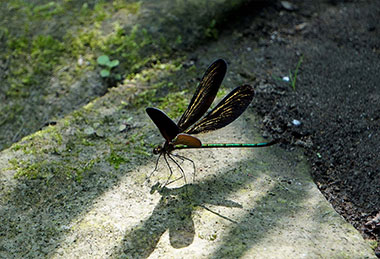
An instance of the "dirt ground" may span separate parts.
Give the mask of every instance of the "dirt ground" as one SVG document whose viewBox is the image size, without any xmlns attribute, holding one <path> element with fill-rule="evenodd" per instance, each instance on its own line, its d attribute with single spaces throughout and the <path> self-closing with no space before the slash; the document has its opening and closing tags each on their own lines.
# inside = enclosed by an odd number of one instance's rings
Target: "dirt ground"
<svg viewBox="0 0 380 259">
<path fill-rule="evenodd" d="M 241 32 L 247 42 L 251 39 L 258 39 L 260 51 L 266 60 L 273 63 L 271 68 L 261 67 L 268 77 L 258 83 L 254 107 L 264 117 L 266 135 L 274 135 L 285 143 L 304 147 L 312 168 L 312 175 L 318 187 L 338 212 L 366 237 L 379 239 L 380 233 L 380 134 L 380 77 L 380 28 L 378 23 L 380 16 L 380 2 L 376 1 L 293 1 L 289 3 L 280 2 L 273 6 L 265 7 L 253 24 L 247 13 L 247 23 Z M 285 65 L 295 68 L 302 56 L 302 61 L 297 76 L 295 90 L 278 78 L 289 74 Z M 260 39 L 271 37 L 271 42 L 263 41 L 260 47 Z M 380 257 L 379 246 L 375 254 Z M 269 91 L 268 85 L 272 87 Z"/>
</svg>

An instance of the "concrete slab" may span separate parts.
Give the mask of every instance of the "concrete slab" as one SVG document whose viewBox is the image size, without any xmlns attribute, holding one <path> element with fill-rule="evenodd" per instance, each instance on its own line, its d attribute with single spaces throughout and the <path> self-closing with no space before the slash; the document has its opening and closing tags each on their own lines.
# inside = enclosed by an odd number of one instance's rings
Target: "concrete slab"
<svg viewBox="0 0 380 259">
<path fill-rule="evenodd" d="M 117 169 L 108 166 L 106 155 L 91 169 L 84 174 L 90 174 L 79 183 L 71 182 L 58 186 L 54 177 L 50 180 L 16 180 L 11 176 L 15 172 L 9 169 L 11 159 L 26 159 L 27 155 L 14 147 L 1 153 L 2 205 L 1 209 L 4 235 L 1 244 L 3 250 L 0 254 L 5 257 L 12 255 L 47 256 L 51 258 L 107 258 L 322 258 L 375 258 L 373 252 L 357 231 L 337 214 L 317 189 L 309 175 L 308 167 L 301 151 L 287 151 L 278 146 L 254 149 L 181 150 L 177 153 L 192 159 L 196 166 L 196 177 L 193 181 L 193 165 L 187 161 L 179 161 L 187 176 L 187 186 L 182 179 L 151 195 L 151 188 L 157 181 L 164 182 L 170 174 L 162 158 L 158 169 L 149 182 L 145 180 L 155 166 L 156 157 L 139 156 Z M 248 112 L 232 124 L 216 132 L 199 136 L 204 143 L 230 142 L 249 143 L 262 141 L 257 130 L 257 121 L 252 113 Z M 90 121 L 93 114 L 114 114 L 121 99 L 120 87 L 86 108 L 90 113 L 86 115 Z M 134 120 L 143 122 L 130 132 L 142 132 L 153 143 L 159 143 L 163 140 L 144 112 L 133 113 Z M 96 147 L 97 153 L 106 154 L 109 147 L 104 139 Z M 50 132 L 45 130 L 25 142 L 38 144 L 39 138 Z M 65 123 L 57 123 L 57 131 L 63 130 L 74 117 L 68 117 Z M 78 138 L 74 134 L 64 135 L 64 143 L 70 142 L 67 138 Z M 57 155 L 49 152 L 47 159 L 53 161 Z M 180 175 L 174 164 L 174 178 Z M 72 125 L 64 131 L 70 132 L 76 127 Z M 83 148 L 81 152 L 89 152 L 91 147 Z"/>
</svg>

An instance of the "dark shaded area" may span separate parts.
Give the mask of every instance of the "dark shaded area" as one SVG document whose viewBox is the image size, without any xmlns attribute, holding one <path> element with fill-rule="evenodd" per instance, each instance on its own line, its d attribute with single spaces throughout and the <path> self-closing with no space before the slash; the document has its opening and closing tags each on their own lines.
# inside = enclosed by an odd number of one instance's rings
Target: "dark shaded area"
<svg viewBox="0 0 380 259">
<path fill-rule="evenodd" d="M 312 168 L 312 174 L 317 185 L 336 210 L 358 229 L 365 237 L 379 239 L 380 223 L 374 218 L 380 212 L 380 134 L 380 85 L 379 81 L 380 67 L 380 29 L 378 22 L 380 15 L 380 1 L 291 1 L 291 8 L 287 8 L 279 2 L 275 5 L 267 8 L 253 21 L 248 17 L 242 33 L 245 41 L 255 45 L 259 53 L 263 53 L 266 62 L 265 67 L 259 67 L 260 81 L 256 87 L 257 95 L 254 101 L 254 107 L 264 118 L 266 135 L 276 136 L 285 143 L 304 147 Z M 302 55 L 303 56 L 294 91 L 288 82 L 281 81 L 282 76 L 289 76 L 289 69 L 293 72 Z M 297 120 L 302 124 L 298 125 L 293 120 Z M 265 73 L 266 79 L 262 79 Z"/>
</svg>

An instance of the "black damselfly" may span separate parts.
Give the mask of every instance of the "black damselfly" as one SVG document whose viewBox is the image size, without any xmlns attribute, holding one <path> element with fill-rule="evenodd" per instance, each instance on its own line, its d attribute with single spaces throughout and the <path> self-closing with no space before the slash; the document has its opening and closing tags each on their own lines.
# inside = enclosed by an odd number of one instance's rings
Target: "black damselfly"
<svg viewBox="0 0 380 259">
<path fill-rule="evenodd" d="M 243 85 L 236 88 L 220 101 L 218 105 L 214 108 L 201 119 L 213 102 L 226 73 L 227 65 L 223 59 L 218 59 L 209 66 L 201 80 L 199 85 L 191 100 L 189 105 L 177 124 L 172 120 L 162 111 L 156 108 L 146 108 L 146 112 L 158 128 L 165 139 L 164 145 L 159 145 L 153 149 L 153 154 L 160 154 L 155 167 L 152 173 L 157 170 L 158 160 L 162 154 L 170 171 L 170 175 L 165 185 L 168 184 L 172 174 L 172 170 L 166 156 L 177 165 L 186 181 L 185 175 L 183 170 L 172 156 L 187 160 L 192 162 L 195 169 L 193 161 L 185 157 L 170 153 L 174 150 L 179 149 L 202 148 L 254 148 L 270 146 L 278 142 L 274 141 L 265 143 L 245 144 L 202 144 L 200 140 L 189 134 L 195 134 L 202 133 L 219 129 L 229 124 L 239 117 L 246 109 L 253 99 L 254 91 L 250 85 Z"/>
</svg>

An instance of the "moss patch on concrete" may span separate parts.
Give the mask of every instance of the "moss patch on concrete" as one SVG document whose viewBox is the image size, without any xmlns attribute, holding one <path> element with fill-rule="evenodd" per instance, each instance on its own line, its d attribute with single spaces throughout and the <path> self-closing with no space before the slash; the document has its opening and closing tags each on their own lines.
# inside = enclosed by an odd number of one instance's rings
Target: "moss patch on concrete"
<svg viewBox="0 0 380 259">
<path fill-rule="evenodd" d="M 16 170 L 15 177 L 33 179 L 50 179 L 55 176 L 61 179 L 80 181 L 86 173 L 90 172 L 95 165 L 105 161 L 117 169 L 124 163 L 130 163 L 133 156 L 150 156 L 153 144 L 147 143 L 145 134 L 139 132 L 131 133 L 131 128 L 136 122 L 132 120 L 134 116 L 130 109 L 143 111 L 146 106 L 153 105 L 161 108 L 174 118 L 178 117 L 181 110 L 185 109 L 188 103 L 185 97 L 187 90 L 178 91 L 178 85 L 186 81 L 192 75 L 193 67 L 186 77 L 182 76 L 186 73 L 181 67 L 179 60 L 165 64 L 161 63 L 155 65 L 151 68 L 134 75 L 133 79 L 126 79 L 121 87 L 112 89 L 108 98 L 119 104 L 112 107 L 103 107 L 104 113 L 98 110 L 105 104 L 105 100 L 95 100 L 84 107 L 70 114 L 62 120 L 58 121 L 56 125 L 50 125 L 35 133 L 23 138 L 20 142 L 15 144 L 10 148 L 17 154 L 16 158 L 11 159 L 9 169 Z M 107 147 L 105 152 L 98 153 L 100 146 Z M 124 135 L 127 131 L 129 133 L 123 140 L 117 134 Z M 166 92 L 170 92 L 166 96 L 162 94 Z"/>
</svg>

